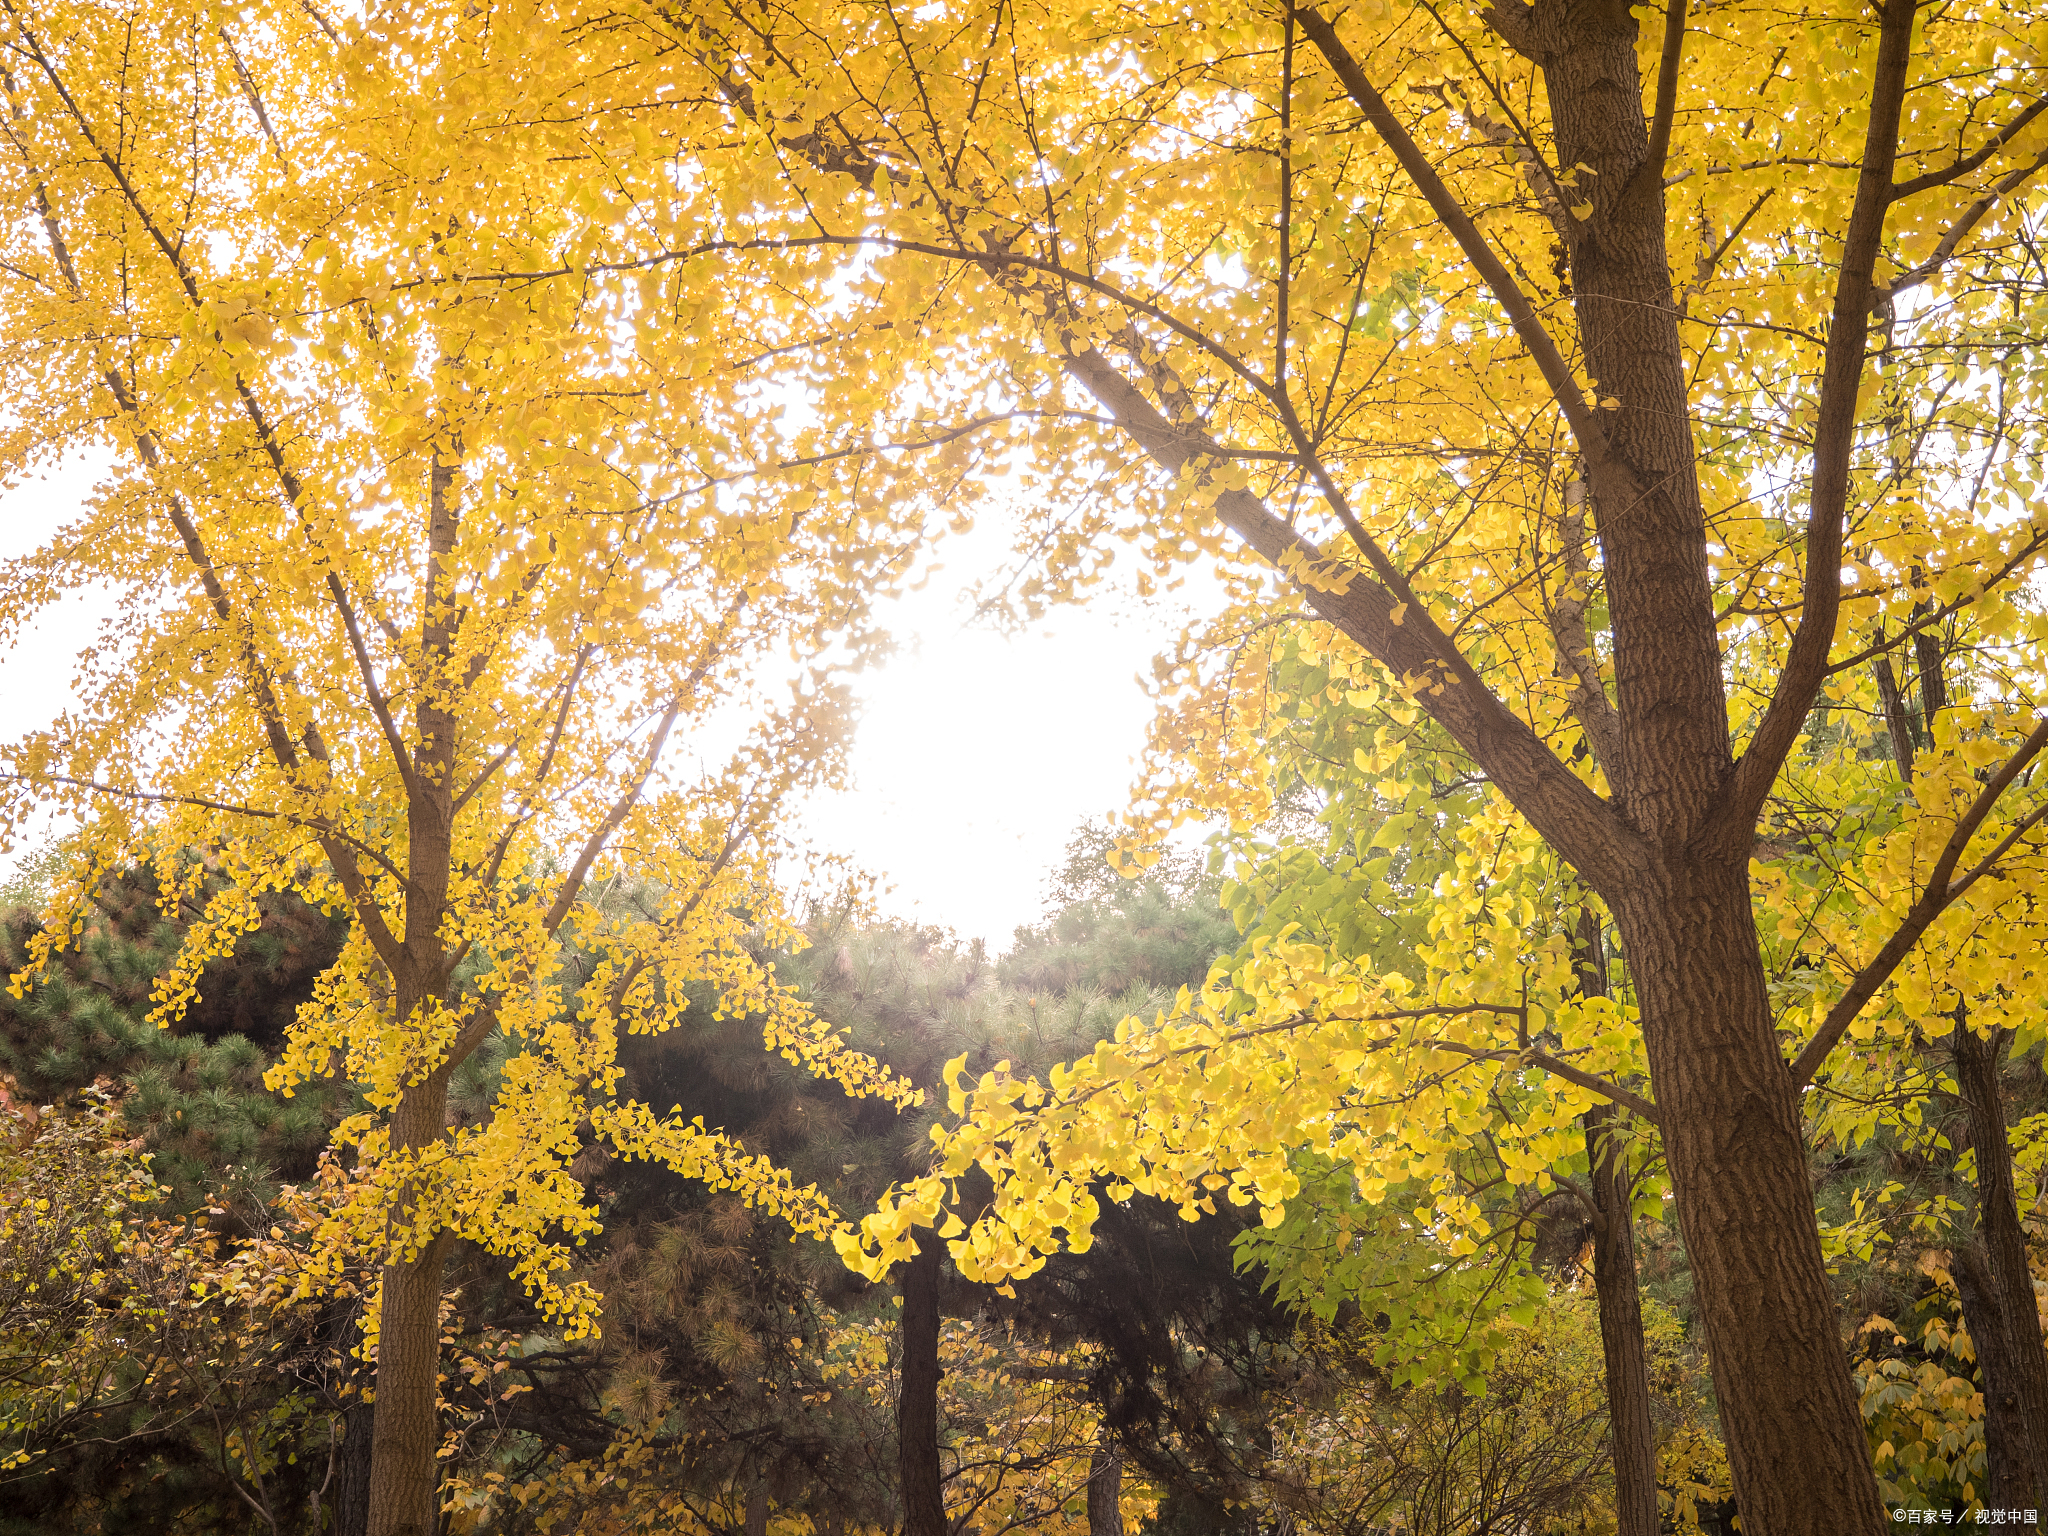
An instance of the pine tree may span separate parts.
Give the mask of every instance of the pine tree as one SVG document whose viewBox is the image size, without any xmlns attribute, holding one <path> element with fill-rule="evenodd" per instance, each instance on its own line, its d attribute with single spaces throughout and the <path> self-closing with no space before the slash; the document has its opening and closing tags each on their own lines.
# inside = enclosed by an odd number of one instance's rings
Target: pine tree
<svg viewBox="0 0 2048 1536">
<path fill-rule="evenodd" d="M 194 1211 L 227 1186 L 258 1194 L 278 1181 L 303 1182 L 352 1096 L 346 1086 L 323 1081 L 290 1100 L 266 1090 L 262 1082 L 298 1006 L 339 951 L 345 925 L 295 897 L 272 894 L 262 904 L 261 923 L 201 973 L 196 1002 L 168 1029 L 151 1020 L 157 978 L 171 967 L 195 909 L 187 896 L 166 913 L 156 872 L 139 867 L 122 871 L 99 887 L 86 928 L 24 996 L 0 992 L 0 1064 L 36 1102 L 61 1102 L 102 1077 L 121 1087 L 128 1124 L 147 1141 L 157 1179 L 169 1188 L 172 1209 Z M 30 942 L 41 925 L 34 911 L 18 906 L 0 916 L 0 963 L 11 973 L 28 963 Z"/>
</svg>

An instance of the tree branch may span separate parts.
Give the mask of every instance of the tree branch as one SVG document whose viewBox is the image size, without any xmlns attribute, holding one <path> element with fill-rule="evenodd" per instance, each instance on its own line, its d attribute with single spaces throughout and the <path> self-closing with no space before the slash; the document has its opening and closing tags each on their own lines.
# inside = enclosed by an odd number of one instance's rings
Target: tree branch
<svg viewBox="0 0 2048 1536">
<path fill-rule="evenodd" d="M 1928 281 L 1947 265 L 1964 238 L 1987 216 L 1999 201 L 2048 165 L 2048 147 L 2044 147 L 2031 162 L 2016 169 L 2003 178 L 1989 191 L 1974 201 L 1942 237 L 1927 260 L 1903 275 L 1886 291 L 1888 296 L 1894 296 Z"/>
<path fill-rule="evenodd" d="M 55 784 L 136 802 L 206 809 L 237 816 L 278 821 L 308 830 L 325 846 L 329 840 L 340 840 L 391 874 L 402 879 L 402 874 L 385 854 L 326 823 L 290 813 L 222 801 L 203 796 L 129 789 L 103 782 L 54 773 L 32 774 L 0 771 L 0 783 L 18 783 L 26 785 Z"/>
<path fill-rule="evenodd" d="M 1804 565 L 1806 586 L 1803 610 L 1770 704 L 1703 827 L 1699 841 L 1722 850 L 1747 849 L 1753 840 L 1754 823 L 1825 679 L 1841 602 L 1841 556 L 1860 386 L 1867 344 L 1875 262 L 1880 252 L 1909 65 L 1916 8 L 1912 0 L 1894 0 L 1883 12 L 1862 164 L 1839 269 L 1819 392 Z"/>
<path fill-rule="evenodd" d="M 1393 152 L 1404 171 L 1466 255 L 1508 315 L 1514 330 L 1529 350 L 1586 456 L 1603 461 L 1607 456 L 1606 435 L 1584 399 L 1564 357 L 1509 271 L 1342 43 L 1331 24 L 1313 9 L 1296 7 L 1291 13 L 1328 62 L 1351 98 Z"/>
<path fill-rule="evenodd" d="M 1980 167 L 2048 107 L 2048 95 L 2044 95 L 2029 106 L 1975 152 L 1958 160 L 1943 170 L 1926 173 L 1890 187 L 1890 198 L 1895 201 L 1934 188 L 1947 185 Z"/>
<path fill-rule="evenodd" d="M 1883 639 L 1828 667 L 1829 676 L 1853 669 L 1887 652 L 1929 627 L 1962 610 L 2011 575 L 2031 556 L 2048 546 L 2048 523 L 2033 528 L 2030 537 L 1990 578 L 1964 595 L 1915 617 L 1890 639 Z"/>
<path fill-rule="evenodd" d="M 543 930 L 551 936 L 566 918 L 579 894 L 588 871 L 608 840 L 639 801 L 656 766 L 667 737 L 687 701 L 688 693 L 685 689 L 671 700 L 657 724 L 643 756 L 641 772 L 616 799 L 603 820 L 585 841 L 543 921 Z"/>
<path fill-rule="evenodd" d="M 1666 0 L 1665 26 L 1646 158 L 1636 176 L 1646 178 L 1651 185 L 1662 184 L 1673 123 L 1687 12 L 1687 0 Z"/>
<path fill-rule="evenodd" d="M 163 480 L 163 457 L 154 434 L 142 416 L 140 404 L 116 367 L 107 367 L 102 375 L 147 474 L 156 482 L 166 510 L 209 603 L 228 634 L 235 635 L 266 744 L 288 783 L 296 784 L 301 764 L 274 681 L 253 639 L 253 624 L 238 625 L 237 613 L 195 522 L 179 493 Z M 351 855 L 352 840 L 328 823 L 316 821 L 306 823 L 320 838 L 322 848 L 380 957 L 390 964 L 399 948 L 367 883 Z M 36 205 L 45 232 L 74 301 L 84 303 L 84 290 L 61 226 L 39 173 L 10 125 L 9 134 L 35 182 Z M 325 765 L 326 754 L 317 723 L 309 718 L 304 735 L 309 756 Z M 12 116 L 19 114 L 10 76 L 7 81 Z"/>
<path fill-rule="evenodd" d="M 1807 1083 L 1852 1022 L 1940 914 L 1989 869 L 2018 838 L 2048 815 L 2048 805 L 2023 818 L 1993 851 L 1960 881 L 1950 881 L 1967 845 L 2007 788 L 2048 743 L 2048 718 L 2043 718 L 1977 797 L 1958 822 L 1929 875 L 1921 894 L 1875 957 L 1858 972 L 1843 995 L 1829 1011 L 1815 1035 L 1790 1066 L 1795 1087 Z"/>
<path fill-rule="evenodd" d="M 1251 491 L 1227 490 L 1214 503 L 1218 519 L 1297 586 L 1306 605 L 1377 658 L 1482 766 L 1525 817 L 1599 891 L 1618 891 L 1642 857 L 1640 835 L 1560 761 L 1525 722 L 1480 682 L 1464 680 L 1442 654 L 1452 646 L 1420 607 L 1355 567 L 1332 560 L 1311 541 L 1278 518 Z M 1208 452 L 1205 439 L 1168 421 L 1098 350 L 1089 346 L 1061 357 L 1066 370 L 1096 397 L 1155 463 L 1175 474 L 1194 456 Z"/>
</svg>

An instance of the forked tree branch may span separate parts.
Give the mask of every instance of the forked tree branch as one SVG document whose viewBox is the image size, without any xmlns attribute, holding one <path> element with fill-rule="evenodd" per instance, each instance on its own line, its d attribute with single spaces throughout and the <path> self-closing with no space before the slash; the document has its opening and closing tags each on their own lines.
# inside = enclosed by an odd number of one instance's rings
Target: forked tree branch
<svg viewBox="0 0 2048 1536">
<path fill-rule="evenodd" d="M 1975 151 L 1941 170 L 1927 173 L 1893 185 L 1891 195 L 1893 200 L 1909 197 L 1923 191 L 1947 185 L 1977 169 L 2017 135 L 2048 107 L 2048 95 L 2042 95 Z"/>
<path fill-rule="evenodd" d="M 2048 147 L 2044 147 L 2031 162 L 2015 169 L 1970 204 L 1939 240 L 1934 250 L 1926 260 L 1897 279 L 1886 292 L 1892 296 L 1924 284 L 1936 275 L 1951 261 L 1962 242 L 1991 212 L 2001 200 L 2048 166 Z"/>
<path fill-rule="evenodd" d="M 688 700 L 688 690 L 679 691 L 671 700 L 656 725 L 642 758 L 640 772 L 615 800 L 602 821 L 585 840 L 569 872 L 564 876 L 555 898 L 543 920 L 543 930 L 551 936 L 565 920 L 580 893 L 587 873 L 610 837 L 625 820 L 639 800 L 653 774 L 670 731 Z"/>
<path fill-rule="evenodd" d="M 18 34 L 88 148 L 112 181 L 126 205 L 175 276 L 191 307 L 203 317 L 204 300 L 199 278 L 185 257 L 183 246 L 166 231 L 115 153 L 107 149 L 61 74 L 11 0 L 0 0 L 16 25 Z M 326 587 L 336 605 L 373 712 L 379 722 L 396 767 L 409 792 L 414 788 L 412 763 L 394 721 L 368 653 L 361 627 L 345 588 L 331 565 L 324 562 Z M 303 484 L 286 459 L 276 432 L 239 368 L 234 374 L 234 389 L 303 531 L 312 534 Z M 214 340 L 225 341 L 217 327 Z"/>
<path fill-rule="evenodd" d="M 1566 767 L 1525 722 L 1482 684 L 1462 679 L 1442 654 L 1451 645 L 1421 609 L 1356 567 L 1333 561 L 1314 543 L 1273 514 L 1259 497 L 1246 490 L 1227 490 L 1215 500 L 1216 516 L 1294 584 L 1307 606 L 1378 659 L 1482 766 L 1520 812 L 1597 890 L 1617 892 L 1644 856 L 1639 833 Z M 1084 345 L 1061 356 L 1066 370 L 1096 397 L 1146 454 L 1172 474 L 1209 448 L 1200 436 L 1171 422 L 1094 347 Z"/>
<path fill-rule="evenodd" d="M 1215 501 L 1216 516 L 1296 586 L 1309 607 L 1375 656 L 1482 766 L 1538 831 L 1598 890 L 1615 894 L 1646 854 L 1639 833 L 1560 761 L 1525 722 L 1491 691 L 1410 590 L 1402 574 L 1358 523 L 1323 465 L 1312 463 L 1324 493 L 1379 580 L 1329 555 L 1276 516 L 1252 492 L 1228 489 Z M 1605 455 L 1605 437 L 1574 383 L 1567 364 L 1511 276 L 1319 14 L 1297 8 L 1295 17 L 1402 160 L 1404 168 L 1454 232 L 1529 346 L 1588 458 Z M 1176 475 L 1193 460 L 1229 457 L 1196 423 L 1169 420 L 1063 315 L 1061 298 L 1006 282 L 1021 303 L 1035 297 L 1046 306 L 1039 320 L 1058 335 L 1057 353 L 1065 370 L 1095 397 L 1152 461 Z M 1034 272 L 1099 293 L 1135 314 L 1147 316 L 1190 343 L 1291 417 L 1270 383 L 1202 330 L 1092 274 L 1069 271 L 1062 264 L 1006 251 L 975 251 L 871 235 L 822 234 L 786 242 L 890 249 L 979 265 L 997 277 Z"/>
<path fill-rule="evenodd" d="M 1921 894 L 1879 951 L 1855 976 L 1791 1066 L 1795 1087 L 1808 1082 L 1849 1026 L 1912 949 L 1924 932 L 1953 902 L 1985 875 L 2026 832 L 2048 817 L 2048 804 L 2020 819 L 2000 842 L 1961 879 L 1951 879 L 1964 851 L 2001 796 L 2048 743 L 2048 718 L 2044 718 L 1981 791 L 1959 821 L 1931 870 Z"/>
<path fill-rule="evenodd" d="M 212 609 L 227 632 L 236 636 L 254 704 L 270 753 L 288 782 L 296 786 L 302 764 L 271 674 L 254 642 L 253 621 L 243 626 L 197 526 L 178 492 L 165 482 L 163 456 L 138 402 L 117 367 L 107 367 L 102 376 L 146 473 L 156 481 L 169 517 Z M 400 949 L 352 853 L 354 841 L 328 821 L 314 819 L 304 823 L 318 835 L 322 848 L 380 958 L 391 965 Z M 85 293 L 62 228 L 38 170 L 10 124 L 9 135 L 33 179 L 39 217 L 73 301 L 85 303 Z M 316 722 L 309 718 L 303 738 L 309 755 L 324 766 L 328 757 Z M 20 113 L 9 76 L 10 117 Z"/>
<path fill-rule="evenodd" d="M 1916 8 L 1912 0 L 1892 0 L 1883 10 L 1861 169 L 1841 257 L 1819 389 L 1804 562 L 1805 600 L 1777 687 L 1750 742 L 1728 778 L 1699 838 L 1702 845 L 1721 850 L 1746 850 L 1753 842 L 1755 821 L 1826 677 L 1841 603 L 1841 561 L 1860 386 L 1864 370 L 1875 265 L 1881 248 L 1909 65 Z"/>
<path fill-rule="evenodd" d="M 1911 618 L 1892 638 L 1883 639 L 1831 664 L 1828 670 L 1830 676 L 1853 669 L 1887 652 L 1967 607 L 2011 576 L 2033 555 L 2048 547 L 2048 524 L 2033 526 L 2029 538 L 2012 553 L 1991 576 L 1964 595 Z"/>
<path fill-rule="evenodd" d="M 1536 362 L 1546 384 L 1588 459 L 1603 461 L 1608 457 L 1606 435 L 1584 398 L 1564 356 L 1535 313 L 1534 307 L 1453 193 L 1402 125 L 1328 22 L 1313 8 L 1295 7 L 1292 15 L 1332 68 L 1347 93 L 1395 155 L 1398 163 L 1457 243 L 1508 316 L 1515 331 Z"/>
</svg>

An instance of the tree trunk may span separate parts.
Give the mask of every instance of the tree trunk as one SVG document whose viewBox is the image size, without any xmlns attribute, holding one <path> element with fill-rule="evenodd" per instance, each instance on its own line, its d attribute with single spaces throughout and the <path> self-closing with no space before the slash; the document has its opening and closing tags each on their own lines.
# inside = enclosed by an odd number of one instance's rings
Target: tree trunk
<svg viewBox="0 0 2048 1536">
<path fill-rule="evenodd" d="M 369 1526 L 374 1404 L 356 1398 L 342 1414 L 343 1436 L 335 1471 L 334 1509 L 335 1513 L 334 1536 L 367 1536 Z"/>
<path fill-rule="evenodd" d="M 438 1529 L 438 1351 L 441 1284 L 448 1241 L 443 1235 L 411 1262 L 385 1266 L 372 1449 L 369 1536 L 436 1536 Z"/>
<path fill-rule="evenodd" d="M 2007 1510 L 2034 1505 L 2028 1434 L 2017 1377 L 2017 1369 L 1994 1282 L 1980 1243 L 1966 1242 L 1955 1247 L 1951 1267 L 1978 1365 L 1985 1404 L 1984 1419 L 1988 1487 L 1979 1492 L 1988 1507 Z"/>
<path fill-rule="evenodd" d="M 1821 1253 L 1797 1099 L 1774 1036 L 1744 869 L 1696 867 L 1669 872 L 1614 913 L 1641 1003 L 1663 1141 L 1696 1290 L 1744 1530 L 1751 1536 L 1841 1536 L 1887 1529 Z"/>
<path fill-rule="evenodd" d="M 1775 1037 L 1747 878 L 1749 828 L 1734 849 L 1717 846 L 1716 811 L 1735 774 L 1685 364 L 1671 285 L 1663 170 L 1651 154 L 1636 18 L 1623 0 L 1541 0 L 1512 25 L 1543 74 L 1559 165 L 1584 206 L 1563 221 L 1579 343 L 1598 394 L 1614 401 L 1584 459 L 1612 622 L 1617 739 L 1616 804 L 1645 842 L 1631 870 L 1602 887 L 1635 979 L 1666 1156 L 1697 1291 L 1738 1503 L 1747 1536 L 1839 1536 L 1888 1530 L 1821 1254 L 1797 1096 Z M 1861 333 L 1845 333 L 1828 366 L 1860 374 Z M 1890 28 L 1885 45 L 1896 54 L 1908 32 Z M 1809 573 L 1817 583 L 1836 579 L 1825 567 Z"/>
<path fill-rule="evenodd" d="M 749 1486 L 746 1496 L 744 1510 L 744 1536 L 767 1536 L 769 1501 L 765 1486 L 758 1481 Z"/>
<path fill-rule="evenodd" d="M 907 1263 L 902 1284 L 902 1361 L 897 1421 L 899 1448 L 899 1482 L 904 1511 L 903 1536 L 946 1536 L 938 1447 L 939 1329 L 939 1283 L 942 1246 L 937 1234 L 927 1233 L 920 1240 L 917 1254 Z"/>
<path fill-rule="evenodd" d="M 1601 1333 L 1613 1455 L 1618 1536 L 1659 1536 L 1655 1444 L 1631 1209 L 1631 1182 L 1626 1157 L 1616 1138 L 1624 1116 L 1614 1106 L 1602 1105 L 1586 1113 L 1584 1124 L 1596 1218 L 1594 1224 L 1594 1282 Z"/>
<path fill-rule="evenodd" d="M 2038 1508 L 2038 1498 L 2048 1497 L 2048 1363 L 2023 1232 L 2017 1210 L 1998 1061 L 2006 1032 L 1986 1041 L 1969 1028 L 1966 1011 L 1958 1010 L 1952 1045 L 1956 1079 L 1969 1119 L 1976 1171 L 1978 1218 L 1986 1271 L 2001 1316 L 2014 1391 L 2026 1436 L 2017 1459 L 2026 1467 L 2033 1495 L 2025 1503 Z"/>
<path fill-rule="evenodd" d="M 1632 1182 L 1624 1150 L 1616 1138 L 1626 1119 L 1615 1106 L 1601 1103 L 1583 1117 L 1594 1212 L 1594 1282 L 1601 1332 L 1615 1482 L 1617 1536 L 1659 1536 L 1655 1442 L 1633 1229 Z M 1598 918 L 1591 908 L 1582 908 L 1573 945 L 1580 991 L 1587 997 L 1608 996 L 1607 962 Z"/>
<path fill-rule="evenodd" d="M 378 1340 L 368 1536 L 436 1536 L 438 1529 L 438 1369 L 442 1278 L 449 1239 L 445 1233 L 431 1240 L 414 1259 L 384 1266 Z M 441 1135 L 445 1124 L 446 1074 L 444 1070 L 409 1090 L 394 1116 L 393 1141 L 400 1148 L 419 1150 Z M 402 1227 L 409 1217 L 402 1206 L 393 1223 Z"/>
<path fill-rule="evenodd" d="M 1105 1435 L 1093 1452 L 1088 1480 L 1086 1504 L 1090 1536 L 1125 1536 L 1120 1507 L 1122 1459 Z"/>
<path fill-rule="evenodd" d="M 438 1234 L 410 1260 L 388 1264 L 383 1272 L 372 1457 L 370 1536 L 436 1536 L 438 1529 L 438 1380 L 441 1283 L 448 1238 Z M 406 780 L 407 858 L 403 945 L 387 962 L 392 970 L 395 1020 L 409 1022 L 424 1004 L 448 998 L 451 967 L 440 929 L 448 911 L 454 856 L 454 786 L 458 722 L 437 690 L 425 689 L 414 711 L 416 739 Z M 421 651 L 428 660 L 443 661 L 451 654 L 460 611 L 448 594 L 446 566 L 458 542 L 457 462 L 436 451 L 429 470 L 427 561 L 420 608 Z M 424 1076 L 404 1090 L 392 1117 L 391 1145 L 395 1152 L 420 1154 L 445 1136 L 448 1083 L 456 1061 L 427 1065 Z M 405 1191 L 393 1216 L 395 1232 L 409 1230 L 414 1191 Z"/>
</svg>

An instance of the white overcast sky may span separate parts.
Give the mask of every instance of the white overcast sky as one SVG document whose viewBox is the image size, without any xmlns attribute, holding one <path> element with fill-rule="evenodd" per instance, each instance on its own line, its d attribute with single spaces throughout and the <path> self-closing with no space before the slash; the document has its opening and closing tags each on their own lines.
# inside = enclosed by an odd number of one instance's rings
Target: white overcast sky
<svg viewBox="0 0 2048 1536">
<path fill-rule="evenodd" d="M 1078 822 L 1124 806 L 1152 707 L 1136 677 L 1173 637 L 1179 614 L 1110 600 L 1056 613 L 1027 634 L 1004 636 L 970 623 L 959 592 L 1001 548 L 1000 530 L 992 527 L 946 549 L 944 567 L 922 593 L 908 595 L 887 616 L 902 649 L 885 667 L 858 680 L 865 708 L 854 752 L 854 788 L 808 806 L 803 827 L 818 848 L 844 854 L 884 881 L 884 914 L 940 924 L 1001 951 L 1017 925 L 1037 919 L 1046 881 Z M 65 705 L 75 653 L 91 638 L 105 605 L 80 597 L 60 606 L 0 660 L 0 741 L 47 722 Z M 0 499 L 0 558 L 27 552 L 68 515 L 91 484 L 82 471 L 37 483 Z"/>
</svg>

